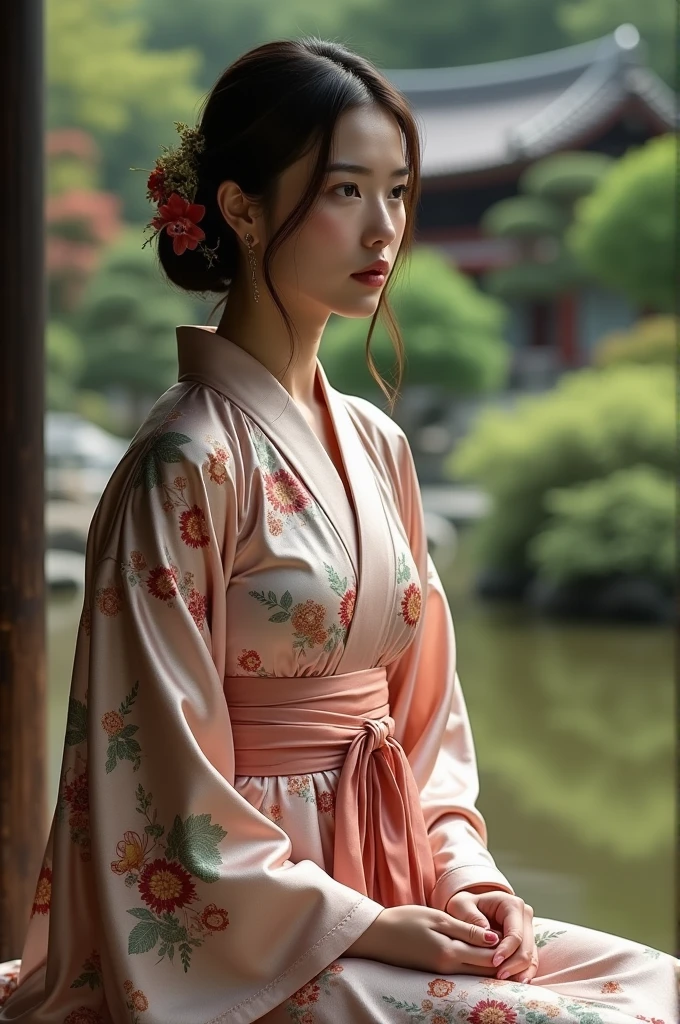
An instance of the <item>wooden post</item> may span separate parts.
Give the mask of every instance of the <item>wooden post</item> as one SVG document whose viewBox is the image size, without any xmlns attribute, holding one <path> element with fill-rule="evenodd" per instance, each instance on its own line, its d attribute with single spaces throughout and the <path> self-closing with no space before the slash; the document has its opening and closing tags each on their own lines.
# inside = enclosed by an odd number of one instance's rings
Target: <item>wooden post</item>
<svg viewBox="0 0 680 1024">
<path fill-rule="evenodd" d="M 20 956 L 46 836 L 45 752 L 46 742 L 45 709 L 44 448 L 44 324 L 46 303 L 44 261 L 43 0 L 23 0 L 6 5 L 0 37 L 0 192 L 3 208 L 0 238 L 0 443 L 1 447 L 0 552 L 0 961 Z"/>
</svg>

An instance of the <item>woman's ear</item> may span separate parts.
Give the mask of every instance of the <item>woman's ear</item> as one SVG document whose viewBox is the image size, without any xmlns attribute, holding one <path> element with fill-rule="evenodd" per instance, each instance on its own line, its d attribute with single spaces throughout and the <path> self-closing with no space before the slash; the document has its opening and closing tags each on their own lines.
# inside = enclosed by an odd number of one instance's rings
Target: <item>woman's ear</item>
<svg viewBox="0 0 680 1024">
<path fill-rule="evenodd" d="M 257 203 L 247 198 L 236 183 L 230 180 L 224 180 L 219 186 L 217 192 L 217 203 L 225 221 L 235 232 L 242 241 L 248 232 L 254 237 L 253 245 L 258 244 L 259 208 Z"/>
</svg>

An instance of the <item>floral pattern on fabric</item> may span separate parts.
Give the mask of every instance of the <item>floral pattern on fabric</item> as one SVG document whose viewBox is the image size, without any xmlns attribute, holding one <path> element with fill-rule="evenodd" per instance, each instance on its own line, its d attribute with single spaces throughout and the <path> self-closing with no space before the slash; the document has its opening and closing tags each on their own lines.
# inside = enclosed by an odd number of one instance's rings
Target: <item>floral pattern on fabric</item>
<svg viewBox="0 0 680 1024">
<path fill-rule="evenodd" d="M 150 569 L 141 551 L 133 551 L 127 561 L 121 562 L 121 571 L 126 577 L 131 586 L 137 586 L 140 582 L 144 582 L 149 593 L 154 597 L 164 602 L 170 609 L 175 607 L 175 598 L 180 595 L 198 628 L 202 629 L 206 623 L 207 607 L 207 598 L 194 586 L 194 573 L 187 569 L 180 577 L 180 570 L 165 547 L 168 566 L 158 565 Z M 195 506 L 190 512 L 194 517 L 194 524 L 198 511 Z M 195 527 L 190 536 L 196 537 Z"/>
<path fill-rule="evenodd" d="M 89 792 L 87 762 L 79 750 L 76 750 L 75 765 L 67 767 L 61 776 L 56 811 L 57 822 L 62 823 L 68 810 L 68 824 L 71 841 L 78 846 L 81 861 L 86 862 L 91 860 L 91 851 L 89 809 Z"/>
<path fill-rule="evenodd" d="M 130 1020 L 131 1024 L 141 1024 L 140 1015 L 148 1010 L 149 1006 L 149 1000 L 141 989 L 135 989 L 132 981 L 128 979 L 124 983 L 124 990 L 126 994 L 126 1007 L 130 1013 Z"/>
<path fill-rule="evenodd" d="M 221 860 L 217 845 L 227 834 L 220 824 L 212 823 L 210 814 L 190 815 L 183 821 L 178 815 L 165 839 L 165 827 L 157 822 L 157 811 L 149 815 L 153 797 L 140 784 L 137 789 L 137 811 L 147 819 L 143 835 L 131 830 L 125 832 L 116 849 L 118 859 L 111 862 L 111 871 L 124 877 L 127 888 L 136 888 L 143 906 L 128 908 L 127 912 L 138 920 L 128 937 L 128 954 L 140 954 L 155 950 L 161 961 L 167 956 L 172 963 L 177 948 L 185 973 L 190 968 L 193 949 L 200 947 L 211 934 L 226 929 L 229 923 L 228 912 L 212 903 L 200 910 L 190 905 L 200 901 L 196 888 L 196 882 L 212 883 L 218 880 Z"/>
<path fill-rule="evenodd" d="M 125 725 L 124 718 L 131 713 L 132 706 L 136 699 L 140 683 L 136 681 L 131 691 L 121 702 L 117 710 L 112 710 L 105 712 L 101 719 L 101 725 L 108 736 L 107 760 L 105 766 L 107 774 L 114 770 L 119 760 L 128 760 L 132 762 L 134 773 L 138 770 L 141 764 L 141 748 L 139 744 L 133 737 L 139 727 L 132 724 Z"/>
<path fill-rule="evenodd" d="M 420 619 L 422 608 L 422 591 L 416 583 L 412 581 L 404 590 L 400 600 L 398 615 L 402 617 L 405 623 L 412 628 L 416 627 Z M 398 557 L 396 573 L 396 584 L 403 584 L 411 579 L 411 568 L 408 563 L 406 553 L 402 552 Z"/>
<path fill-rule="evenodd" d="M 101 959 L 98 951 L 93 950 L 89 957 L 84 961 L 81 972 L 77 978 L 72 983 L 70 987 L 75 988 L 84 987 L 86 984 L 91 990 L 102 987 L 102 978 Z"/>
<path fill-rule="evenodd" d="M 339 622 L 326 622 L 328 610 L 323 604 L 310 599 L 294 603 L 290 591 L 286 590 L 279 599 L 274 591 L 248 591 L 249 595 L 259 602 L 269 610 L 275 610 L 267 621 L 278 624 L 290 622 L 294 630 L 292 646 L 294 650 L 311 649 L 322 644 L 324 651 L 330 653 L 340 644 L 345 642 L 354 609 L 356 597 L 356 586 L 348 587 L 347 576 L 341 578 L 333 566 L 323 563 L 331 590 L 341 598 L 338 610 Z M 252 669 L 259 675 L 266 675 L 260 669 L 260 658 L 256 651 L 244 651 L 238 661 L 240 668 L 250 664 L 257 667 Z"/>
<path fill-rule="evenodd" d="M 611 1004 L 590 1000 L 586 1002 L 554 993 L 550 1001 L 533 997 L 529 986 L 520 983 L 479 976 L 475 985 L 489 990 L 482 998 L 472 997 L 463 985 L 442 977 L 435 978 L 428 983 L 426 997 L 419 1003 L 408 1003 L 397 999 L 391 995 L 381 995 L 384 1001 L 404 1013 L 407 1019 L 434 1024 L 451 1024 L 455 1021 L 464 1021 L 468 1024 L 546 1024 L 557 1018 L 577 1024 L 605 1024 L 598 1009 L 612 1009 Z M 503 997 L 503 992 L 512 995 L 511 1002 Z"/>
<path fill-rule="evenodd" d="M 336 976 L 342 973 L 344 969 L 339 963 L 332 963 L 306 984 L 296 991 L 285 1003 L 290 1020 L 298 1024 L 314 1024 L 315 1017 L 312 1009 L 322 993 L 332 995 Z"/>
<path fill-rule="evenodd" d="M 0 964 L 0 1008 L 17 987 L 21 963 L 20 958 Z"/>
<path fill-rule="evenodd" d="M 36 914 L 43 915 L 47 915 L 50 909 L 52 892 L 52 870 L 47 862 L 43 862 L 38 879 L 30 914 L 31 919 Z"/>
<path fill-rule="evenodd" d="M 276 452 L 261 430 L 251 422 L 250 427 L 256 453 L 263 475 L 265 495 L 268 506 L 267 515 L 267 525 L 269 533 L 276 537 L 283 533 L 284 525 L 293 528 L 306 525 L 313 518 L 321 514 L 318 506 L 308 491 L 294 475 L 283 466 Z"/>
</svg>

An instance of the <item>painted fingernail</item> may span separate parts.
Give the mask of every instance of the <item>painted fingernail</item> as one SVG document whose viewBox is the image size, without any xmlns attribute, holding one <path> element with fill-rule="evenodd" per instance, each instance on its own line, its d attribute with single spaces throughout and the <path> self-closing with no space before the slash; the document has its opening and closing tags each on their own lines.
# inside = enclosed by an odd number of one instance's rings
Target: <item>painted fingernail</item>
<svg viewBox="0 0 680 1024">
<path fill-rule="evenodd" d="M 484 937 L 486 941 L 490 943 L 494 943 L 498 941 L 498 937 L 495 933 L 491 932 L 486 932 Z"/>
<path fill-rule="evenodd" d="M 503 972 L 498 975 L 498 979 L 500 980 L 504 980 L 508 978 L 509 976 L 508 972 Z"/>
<path fill-rule="evenodd" d="M 527 978 L 528 979 L 524 979 L 522 983 L 525 984 L 529 984 L 531 981 L 531 979 Z"/>
<path fill-rule="evenodd" d="M 492 961 L 493 965 L 497 966 L 502 963 L 504 959 L 503 955 L 498 953 L 494 957 Z"/>
</svg>

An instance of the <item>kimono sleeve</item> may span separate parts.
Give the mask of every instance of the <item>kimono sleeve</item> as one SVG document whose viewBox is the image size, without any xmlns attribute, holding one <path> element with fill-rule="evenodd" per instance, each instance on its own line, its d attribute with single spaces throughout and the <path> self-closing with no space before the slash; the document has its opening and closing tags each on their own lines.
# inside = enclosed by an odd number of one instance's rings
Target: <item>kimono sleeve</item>
<svg viewBox="0 0 680 1024">
<path fill-rule="evenodd" d="M 458 891 L 480 885 L 514 894 L 512 886 L 497 867 L 487 847 L 487 830 L 484 818 L 475 805 L 480 790 L 473 737 L 461 683 L 457 673 L 455 631 L 447 598 L 427 545 L 420 488 L 408 440 L 403 434 L 397 466 L 399 502 L 410 545 L 423 585 L 421 613 L 415 637 L 404 653 L 388 666 L 391 708 L 400 730 L 402 743 L 416 778 L 435 865 L 435 884 L 428 905 L 446 911 L 448 902 Z"/>
<path fill-rule="evenodd" d="M 136 460 L 121 495 L 97 532 L 109 538 L 86 583 L 89 594 L 89 658 L 79 689 L 87 690 L 87 727 L 82 752 L 87 751 L 91 848 L 87 853 L 97 899 L 88 911 L 99 916 L 107 1000 L 116 1021 L 127 1019 L 125 1004 L 132 986 L 144 994 L 146 1024 L 197 1023 L 216 1019 L 241 1024 L 256 1020 L 296 991 L 347 949 L 384 907 L 339 882 L 310 860 L 290 862 L 291 843 L 286 833 L 246 801 L 234 787 L 234 751 L 229 712 L 223 690 L 227 633 L 226 594 L 237 550 L 239 496 L 233 456 L 225 442 L 196 440 L 190 426 L 159 435 Z M 77 857 L 69 871 L 83 867 Z"/>
</svg>

